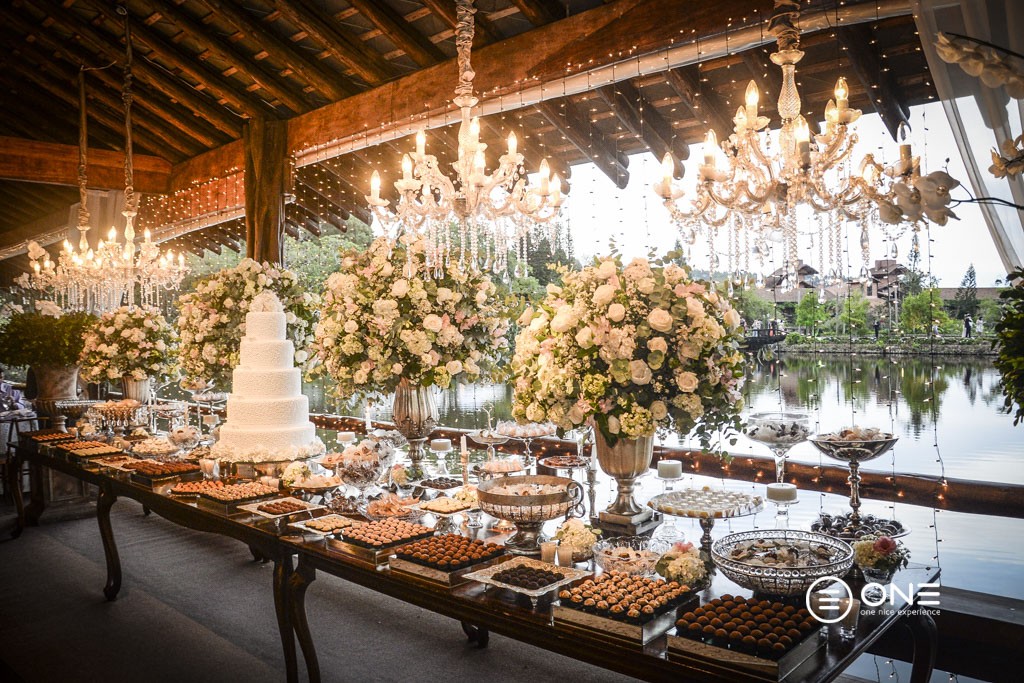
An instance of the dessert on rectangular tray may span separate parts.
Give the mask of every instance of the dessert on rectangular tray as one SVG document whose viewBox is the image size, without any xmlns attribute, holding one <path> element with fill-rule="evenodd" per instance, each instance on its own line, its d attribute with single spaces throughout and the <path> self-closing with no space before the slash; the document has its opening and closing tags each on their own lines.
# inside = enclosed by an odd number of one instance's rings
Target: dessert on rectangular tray
<svg viewBox="0 0 1024 683">
<path fill-rule="evenodd" d="M 324 516 L 298 522 L 294 522 L 290 525 L 301 530 L 321 535 L 329 535 L 363 523 L 363 522 L 339 515 L 335 514 L 324 515 Z"/>
<path fill-rule="evenodd" d="M 582 583 L 572 588 L 563 589 L 559 594 L 560 604 L 565 607 L 628 623 L 641 624 L 670 611 L 692 597 L 692 592 L 690 588 L 677 582 L 668 582 L 616 572 L 605 572 L 596 578 Z"/>
<path fill-rule="evenodd" d="M 448 572 L 454 571 L 483 562 L 504 554 L 505 548 L 500 545 L 453 534 L 444 535 L 422 539 L 399 547 L 395 554 L 397 558 L 420 565 Z"/>
<path fill-rule="evenodd" d="M 343 538 L 345 542 L 358 546 L 377 550 L 391 547 L 429 536 L 433 534 L 433 530 L 429 527 L 396 519 L 384 519 L 356 526 L 343 531 Z"/>
<path fill-rule="evenodd" d="M 474 503 L 445 496 L 439 496 L 439 497 L 429 501 L 422 502 L 418 504 L 418 509 L 428 512 L 446 515 L 450 515 L 475 508 Z"/>
<path fill-rule="evenodd" d="M 206 489 L 200 492 L 201 497 L 215 501 L 232 503 L 252 500 L 276 494 L 278 490 L 258 482 L 242 482 L 244 483 L 228 484 L 222 487 Z"/>
</svg>

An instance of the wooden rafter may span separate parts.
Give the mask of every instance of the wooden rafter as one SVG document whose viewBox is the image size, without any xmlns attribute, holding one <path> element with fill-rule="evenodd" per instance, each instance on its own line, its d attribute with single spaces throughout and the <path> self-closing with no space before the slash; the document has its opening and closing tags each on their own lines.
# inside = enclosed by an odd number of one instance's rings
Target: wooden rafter
<svg viewBox="0 0 1024 683">
<path fill-rule="evenodd" d="M 315 206 L 308 206 L 303 203 L 296 197 L 296 201 L 286 206 L 286 213 L 290 212 L 299 224 L 308 232 L 316 237 L 322 236 L 322 230 L 319 223 L 323 219 L 317 211 Z"/>
<path fill-rule="evenodd" d="M 269 55 L 292 69 L 332 101 L 340 100 L 352 94 L 355 90 L 344 76 L 332 72 L 320 64 L 310 60 L 291 45 L 269 30 L 232 0 L 198 0 L 218 18 L 224 20 L 241 33 L 249 35 Z"/>
<path fill-rule="evenodd" d="M 741 59 L 751 72 L 751 79 L 756 83 L 761 95 L 760 100 L 764 108 L 773 109 L 781 91 L 782 79 L 780 67 L 771 62 L 766 55 L 765 48 L 756 48 L 751 50 L 744 51 L 741 55 Z"/>
<path fill-rule="evenodd" d="M 161 70 L 144 61 L 137 61 L 134 66 L 134 72 L 137 79 L 144 81 L 170 98 L 179 101 L 194 111 L 196 115 L 206 119 L 218 129 L 232 137 L 239 137 L 241 128 L 241 119 L 202 94 Z M 122 48 L 119 42 L 112 42 L 84 23 L 76 16 L 52 0 L 33 0 L 33 6 L 47 13 L 49 19 L 76 38 L 89 44 L 90 48 L 111 61 L 122 62 L 124 57 Z"/>
<path fill-rule="evenodd" d="M 445 55 L 433 43 L 422 34 L 411 27 L 409 23 L 386 3 L 378 0 L 349 0 L 350 4 L 386 35 L 388 39 L 420 66 L 427 66 L 445 60 Z"/>
<path fill-rule="evenodd" d="M 308 208 L 315 207 L 318 215 L 322 214 L 332 222 L 344 223 L 348 218 L 350 214 L 348 210 L 334 199 L 320 192 L 312 183 L 308 182 L 299 174 L 294 174 L 295 184 L 293 190 L 297 202 Z"/>
<path fill-rule="evenodd" d="M 372 222 L 372 218 L 369 208 L 365 205 L 364 193 L 353 185 L 348 176 L 340 172 L 334 167 L 334 163 L 326 161 L 318 165 L 328 173 L 331 174 L 340 187 L 354 198 L 354 203 L 345 207 L 352 215 L 368 225 Z"/>
<path fill-rule="evenodd" d="M 625 188 L 629 182 L 628 157 L 616 150 L 613 144 L 606 140 L 603 134 L 595 128 L 577 106 L 566 98 L 559 101 L 546 101 L 538 104 L 537 108 L 544 117 L 561 132 L 566 139 L 573 144 L 620 188 Z"/>
<path fill-rule="evenodd" d="M 303 30 L 360 78 L 370 85 L 377 85 L 391 78 L 394 74 L 393 67 L 378 53 L 364 43 L 355 35 L 336 22 L 326 20 L 319 16 L 315 6 L 311 6 L 307 0 L 287 0 L 276 4 L 277 10 L 289 21 Z"/>
<path fill-rule="evenodd" d="M 165 61 L 173 71 L 178 71 L 196 81 L 202 88 L 246 117 L 267 112 L 277 115 L 276 109 L 270 104 L 252 95 L 229 77 L 224 77 L 218 72 L 172 44 L 155 31 L 139 21 L 133 21 L 131 30 L 134 40 L 147 46 L 151 51 L 149 58 L 155 57 Z M 116 25 L 115 33 L 123 24 L 123 18 L 119 16 L 113 5 L 106 0 L 87 0 L 88 4 L 106 20 Z"/>
<path fill-rule="evenodd" d="M 174 126 L 178 137 L 186 136 L 209 148 L 216 147 L 224 143 L 226 139 L 222 133 L 180 105 L 164 98 L 162 94 L 153 93 L 147 85 L 136 83 L 137 96 L 136 103 L 139 108 L 148 110 L 154 116 Z M 26 42 L 38 43 L 41 49 L 62 59 L 75 68 L 83 64 L 94 65 L 97 59 L 91 52 L 72 41 L 58 41 L 41 27 L 34 26 L 19 15 L 10 12 L 5 18 L 11 27 L 23 34 Z M 89 73 L 113 92 L 119 93 L 123 85 L 117 72 L 111 69 L 97 69 Z"/>
<path fill-rule="evenodd" d="M 543 0 L 512 0 L 512 3 L 528 21 L 536 26 L 547 24 L 564 17 L 557 14 L 552 3 L 546 2 Z"/>
<path fill-rule="evenodd" d="M 167 122 L 158 114 L 154 115 L 147 108 L 141 107 L 133 112 L 133 126 L 149 131 L 186 156 L 193 156 L 206 149 L 205 148 Z M 18 45 L 15 49 L 27 59 L 35 63 L 35 70 L 49 71 L 59 83 L 67 84 L 73 90 L 73 85 L 78 75 L 77 70 L 61 61 L 50 58 L 29 41 Z M 100 102 L 108 108 L 110 112 L 117 112 L 124 106 L 121 97 L 105 87 L 98 87 L 87 80 L 87 97 Z M 105 70 L 89 71 L 88 76 L 95 78 L 94 74 L 99 73 L 109 76 Z M 123 122 L 120 127 L 123 138 Z"/>
<path fill-rule="evenodd" d="M 670 70 L 667 75 L 667 79 L 671 87 L 681 99 L 685 107 L 689 110 L 693 117 L 714 129 L 719 139 L 725 140 L 733 129 L 731 118 L 717 95 L 709 88 L 701 88 L 699 73 L 696 67 L 689 67 Z"/>
<path fill-rule="evenodd" d="M 908 121 L 909 111 L 901 92 L 890 72 L 886 70 L 876 54 L 870 46 L 875 44 L 875 38 L 870 28 L 865 25 L 855 25 L 836 29 L 837 36 L 850 58 L 853 69 L 866 91 L 873 107 L 880 117 L 893 138 L 897 139 L 899 124 Z"/>
<path fill-rule="evenodd" d="M 483 45 L 500 41 L 503 37 L 500 31 L 485 17 L 478 12 L 475 18 L 476 27 L 474 39 L 474 47 L 479 47 Z M 423 4 L 448 26 L 454 28 L 456 24 L 456 15 L 454 2 L 450 0 L 422 0 Z"/>
<path fill-rule="evenodd" d="M 2 137 L 0 141 L 0 178 L 73 186 L 77 184 L 78 146 Z M 123 155 L 118 152 L 91 148 L 88 152 L 88 170 L 89 188 L 117 190 L 124 188 Z M 139 191 L 149 193 L 161 193 L 166 191 L 171 167 L 170 163 L 159 157 L 136 154 L 133 159 L 135 188 Z"/>
<path fill-rule="evenodd" d="M 624 81 L 613 85 L 603 86 L 597 90 L 599 96 L 629 131 L 642 140 L 648 147 L 656 159 L 660 160 L 667 153 L 671 153 L 674 160 L 676 177 L 682 177 L 683 171 L 681 161 L 687 159 L 689 154 L 689 146 L 676 136 L 670 124 L 659 114 L 657 110 L 639 91 L 630 81 Z"/>
<path fill-rule="evenodd" d="M 298 86 L 292 86 L 287 79 L 265 65 L 262 60 L 257 60 L 241 51 L 226 37 L 212 34 L 210 29 L 187 13 L 171 0 L 144 0 L 145 4 L 169 23 L 188 36 L 206 52 L 215 55 L 221 60 L 235 67 L 258 84 L 270 95 L 276 98 L 296 114 L 311 109 L 310 104 L 302 94 L 294 92 Z M 176 42 L 177 37 L 173 37 L 171 42 Z M 198 59 L 204 59 L 203 55 L 199 55 Z"/>
</svg>

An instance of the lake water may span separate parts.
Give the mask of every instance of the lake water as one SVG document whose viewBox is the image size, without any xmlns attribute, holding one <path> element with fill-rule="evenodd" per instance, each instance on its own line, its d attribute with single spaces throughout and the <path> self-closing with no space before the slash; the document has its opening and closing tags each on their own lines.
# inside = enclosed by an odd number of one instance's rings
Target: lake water
<svg viewBox="0 0 1024 683">
<path fill-rule="evenodd" d="M 1024 425 L 1014 428 L 1011 416 L 1001 411 L 1002 397 L 997 388 L 998 374 L 989 361 L 982 359 L 937 360 L 932 358 L 810 357 L 788 355 L 773 363 L 751 366 L 745 391 L 750 411 L 799 408 L 810 411 L 820 432 L 855 424 L 880 427 L 901 437 L 890 453 L 865 465 L 864 469 L 912 473 L 937 479 L 942 477 L 1024 484 Z M 865 500 L 862 511 L 895 517 L 914 530 L 905 540 L 916 563 L 940 563 L 943 584 L 1024 599 L 1024 545 L 998 540 L 1024 538 L 1024 520 L 944 511 L 901 503 L 895 493 L 887 500 Z M 442 424 L 471 429 L 486 424 L 485 407 L 490 408 L 496 419 L 510 417 L 511 389 L 504 385 L 456 386 L 437 395 Z M 806 528 L 820 511 L 838 512 L 848 508 L 845 496 L 802 491 L 800 503 L 792 508 L 793 528 Z M 768 510 L 757 517 L 738 520 L 721 531 L 773 525 L 773 514 Z M 713 480 L 698 476 L 687 479 L 694 484 L 726 485 L 763 494 L 763 487 L 747 482 Z M 791 451 L 791 459 L 814 464 L 826 462 L 810 444 L 800 444 Z M 733 452 L 767 455 L 767 448 L 741 437 Z M 641 481 L 641 501 L 661 491 L 658 481 L 651 476 Z M 322 387 L 308 386 L 316 411 L 325 408 Z M 388 420 L 391 405 L 386 401 L 373 413 L 376 419 Z M 700 529 L 685 522 L 690 538 L 699 538 Z M 607 497 L 611 488 L 601 485 L 601 497 Z M 339 407 L 327 400 L 331 413 Z"/>
</svg>

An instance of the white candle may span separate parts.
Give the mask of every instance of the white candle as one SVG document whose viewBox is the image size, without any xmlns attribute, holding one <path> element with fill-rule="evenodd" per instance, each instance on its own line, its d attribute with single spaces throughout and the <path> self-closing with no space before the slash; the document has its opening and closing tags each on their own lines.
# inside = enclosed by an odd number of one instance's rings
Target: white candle
<svg viewBox="0 0 1024 683">
<path fill-rule="evenodd" d="M 432 439 L 430 442 L 430 448 L 435 451 L 450 451 L 452 448 L 452 443 L 450 439 L 440 438 L 442 439 Z"/>
<path fill-rule="evenodd" d="M 364 417 L 365 419 L 365 430 L 366 434 L 370 434 L 372 430 L 372 416 L 371 418 L 372 410 L 371 406 L 368 402 L 365 407 Z"/>
<path fill-rule="evenodd" d="M 461 443 L 460 441 L 461 449 L 461 453 L 464 457 L 468 457 L 468 452 L 467 435 L 463 434 L 461 437 Z"/>
<path fill-rule="evenodd" d="M 658 462 L 657 468 L 659 477 L 665 479 L 674 479 L 682 477 L 682 465 L 681 461 L 675 460 L 662 460 Z"/>
<path fill-rule="evenodd" d="M 558 564 L 563 567 L 569 567 L 573 566 L 573 562 L 572 558 L 574 549 L 570 546 L 566 545 L 559 545 L 556 550 Z"/>
<path fill-rule="evenodd" d="M 792 502 L 797 500 L 798 489 L 794 484 L 786 483 L 768 483 L 766 494 L 768 500 L 776 502 Z"/>
<path fill-rule="evenodd" d="M 350 431 L 342 431 L 338 433 L 338 442 L 344 444 L 350 444 L 356 441 L 356 436 L 354 432 Z"/>
</svg>

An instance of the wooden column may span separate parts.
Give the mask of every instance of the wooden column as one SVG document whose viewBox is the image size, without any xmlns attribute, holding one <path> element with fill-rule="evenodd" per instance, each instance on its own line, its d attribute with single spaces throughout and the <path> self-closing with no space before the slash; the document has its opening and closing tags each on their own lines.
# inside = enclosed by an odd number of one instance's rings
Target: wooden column
<svg viewBox="0 0 1024 683">
<path fill-rule="evenodd" d="M 288 181 L 288 167 L 286 155 L 287 129 L 284 121 L 253 118 L 245 124 L 243 132 L 245 155 L 245 214 L 246 256 L 256 260 L 279 264 L 283 262 L 284 198 Z"/>
</svg>

